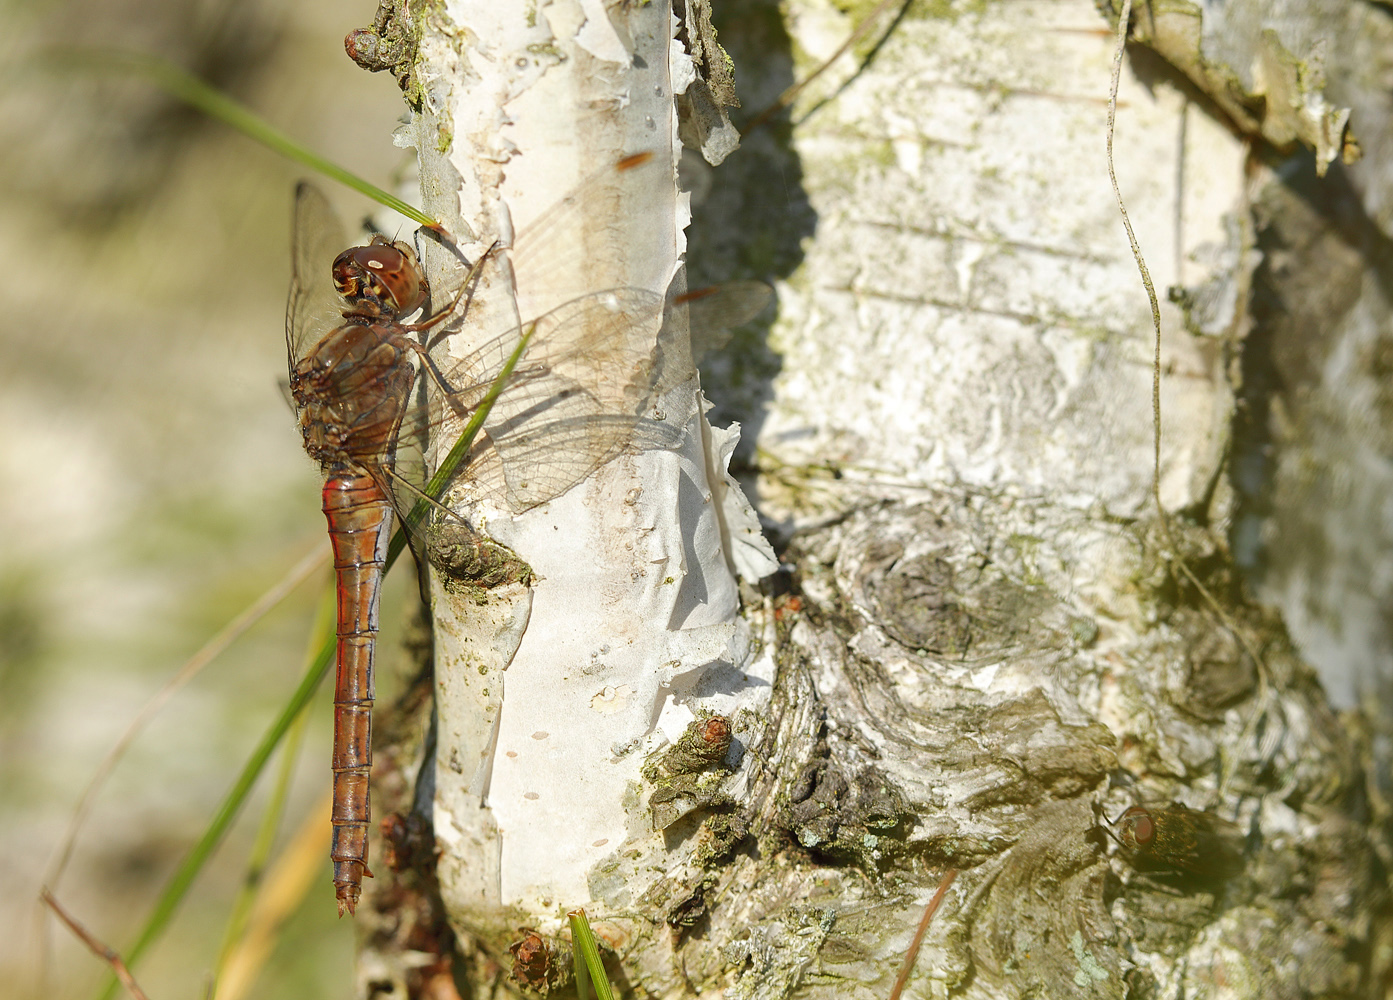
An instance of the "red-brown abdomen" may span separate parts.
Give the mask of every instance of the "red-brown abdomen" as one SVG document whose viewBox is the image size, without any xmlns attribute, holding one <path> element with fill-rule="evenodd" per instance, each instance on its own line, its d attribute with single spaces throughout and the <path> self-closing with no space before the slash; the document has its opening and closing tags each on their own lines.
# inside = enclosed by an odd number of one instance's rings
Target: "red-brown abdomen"
<svg viewBox="0 0 1393 1000">
<path fill-rule="evenodd" d="M 388 499 L 370 476 L 348 472 L 327 477 L 322 496 L 334 557 L 338 609 L 333 769 L 334 779 L 331 858 L 340 913 L 356 911 L 362 876 L 372 877 L 365 860 L 370 811 L 369 788 L 371 765 L 371 714 L 374 696 L 374 660 L 381 586 L 392 526 L 392 509 Z"/>
</svg>

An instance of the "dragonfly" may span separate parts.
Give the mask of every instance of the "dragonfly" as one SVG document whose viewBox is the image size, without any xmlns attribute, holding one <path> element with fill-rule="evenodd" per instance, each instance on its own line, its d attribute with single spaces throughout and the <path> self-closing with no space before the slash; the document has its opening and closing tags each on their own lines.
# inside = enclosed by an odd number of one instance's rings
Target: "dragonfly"
<svg viewBox="0 0 1393 1000">
<path fill-rule="evenodd" d="M 291 389 L 306 450 L 326 476 L 321 498 L 333 550 L 338 602 L 331 860 L 340 915 L 356 910 L 367 865 L 374 658 L 382 577 L 388 561 L 394 520 L 400 520 L 420 565 L 425 531 L 455 504 L 490 499 L 516 514 L 558 497 L 617 455 L 638 449 L 676 447 L 681 431 L 642 415 L 657 395 L 692 367 L 692 340 L 675 341 L 674 315 L 689 314 L 691 328 L 702 332 L 738 325 L 765 308 L 772 291 L 760 282 L 743 282 L 677 295 L 619 286 L 579 295 L 502 332 L 473 331 L 483 344 L 457 360 L 448 357 L 449 340 L 471 321 L 468 292 L 507 274 L 504 252 L 492 249 L 467 270 L 436 312 L 418 255 L 410 244 L 375 235 L 368 245 L 341 250 L 347 239 L 322 193 L 301 183 L 295 199 L 292 246 L 293 275 L 287 311 L 287 347 Z M 590 256 L 593 246 L 564 246 L 579 221 L 624 202 L 625 191 L 656 166 L 652 154 L 637 154 L 592 175 L 513 241 L 512 260 Z M 465 428 L 431 477 L 426 475 L 427 438 Z M 695 350 L 715 342 L 713 334 L 697 333 Z"/>
</svg>

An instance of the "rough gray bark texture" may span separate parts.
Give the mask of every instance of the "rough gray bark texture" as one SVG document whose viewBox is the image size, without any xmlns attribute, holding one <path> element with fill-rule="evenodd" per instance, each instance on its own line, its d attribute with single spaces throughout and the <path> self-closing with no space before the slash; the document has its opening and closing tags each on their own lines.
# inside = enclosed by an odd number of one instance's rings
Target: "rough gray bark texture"
<svg viewBox="0 0 1393 1000">
<path fill-rule="evenodd" d="M 1309 500 L 1328 480 L 1253 468 L 1276 406 L 1302 420 L 1278 425 L 1297 451 L 1345 462 L 1352 417 L 1325 420 L 1315 386 L 1351 351 L 1339 317 L 1358 315 L 1368 332 L 1385 306 L 1383 196 L 1372 167 L 1344 169 L 1343 107 L 1366 154 L 1387 141 L 1377 77 L 1350 70 L 1326 93 L 1309 71 L 1291 77 L 1336 111 L 1265 117 L 1253 82 L 1212 55 L 1198 85 L 1228 81 L 1207 103 L 1182 74 L 1141 49 L 1124 66 L 1119 173 L 1158 281 L 1183 308 L 1166 307 L 1162 524 L 1151 502 L 1149 313 L 1113 207 L 1102 150 L 1110 24 L 1084 3 L 907 6 L 888 38 L 770 130 L 750 136 L 715 177 L 692 230 L 693 287 L 710 277 L 781 277 L 780 314 L 767 343 L 749 336 L 708 371 L 707 392 L 746 425 L 761 507 L 780 535 L 787 569 L 745 602 L 757 638 L 779 664 L 771 713 L 731 720 L 740 755 L 683 787 L 690 810 L 651 838 L 708 846 L 681 868 L 596 871 L 589 906 L 625 996 L 886 998 L 924 906 L 948 868 L 961 872 L 931 926 L 906 995 L 925 997 L 1364 997 L 1389 995 L 1393 957 L 1387 804 L 1376 781 L 1369 717 L 1336 710 L 1275 612 L 1254 603 L 1235 551 L 1255 559 L 1245 531 L 1262 517 L 1293 574 L 1321 575 L 1306 550 L 1345 558 L 1311 536 L 1334 531 Z M 852 28 L 851 19 L 830 4 L 745 2 L 717 7 L 714 27 L 734 60 L 744 106 L 757 111 Z M 457 973 L 481 997 L 552 984 L 566 945 L 518 930 L 510 958 L 500 941 L 467 941 Z M 1136 804 L 1152 809 L 1157 837 L 1123 849 L 1115 817 Z M 675 796 L 657 770 L 629 807 L 650 815 Z M 1349 4 L 1347 23 L 1387 31 L 1387 8 Z M 1354 59 L 1366 35 L 1334 32 L 1326 60 Z M 1374 497 L 1377 489 L 1353 478 L 1335 496 Z M 1376 349 L 1347 366 L 1378 377 Z M 1195 38 L 1200 9 L 1177 4 Z M 1308 521 L 1318 527 L 1289 542 L 1281 532 Z M 1329 335 L 1311 347 L 1304 315 Z M 1286 38 L 1283 51 L 1305 53 L 1311 39 Z M 1246 150 L 1229 127 L 1263 137 Z"/>
<path fill-rule="evenodd" d="M 1321 505 L 1241 466 L 1235 504 L 1231 456 L 1208 478 L 1207 454 L 1253 455 L 1248 440 L 1277 386 L 1248 374 L 1271 363 L 1268 322 L 1297 339 L 1302 320 L 1282 310 L 1304 286 L 1341 306 L 1307 310 L 1329 326 L 1360 296 L 1379 304 L 1380 235 L 1350 196 L 1378 185 L 1348 178 L 1338 129 L 1292 102 L 1268 110 L 1328 127 L 1258 142 L 1248 167 L 1252 202 L 1195 205 L 1181 192 L 1123 184 L 1145 248 L 1185 313 L 1167 315 L 1167 376 L 1205 383 L 1217 409 L 1230 385 L 1238 402 L 1212 425 L 1220 441 L 1171 457 L 1168 508 L 1185 513 L 1170 542 L 1134 489 L 1150 465 L 1127 432 L 1150 433 L 1134 374 L 1138 283 L 1115 271 L 1085 285 L 1094 304 L 1044 307 L 1025 230 L 1062 256 L 1127 259 L 1093 232 L 1085 195 L 1107 185 L 1099 145 L 1087 173 L 1052 172 L 1049 105 L 1099 95 L 1077 70 L 1078 50 L 1058 40 L 1088 28 L 1041 7 L 993 5 L 988 11 L 909 8 L 893 36 L 850 84 L 807 101 L 787 148 L 755 135 L 743 149 L 781 180 L 763 200 L 790 209 L 780 233 L 817 214 L 816 233 L 781 305 L 799 329 L 778 328 L 759 459 L 763 508 L 794 530 L 787 556 L 804 610 L 779 624 L 783 714 L 774 746 L 785 777 L 765 822 L 829 868 L 808 867 L 802 897 L 790 864 L 778 889 L 741 882 L 744 970 L 733 994 L 832 996 L 885 996 L 916 916 L 946 866 L 966 868 L 931 927 L 911 996 L 1376 996 L 1388 992 L 1387 808 L 1376 784 L 1366 720 L 1335 712 L 1274 613 L 1253 604 L 1228 534 L 1251 529 L 1254 494 L 1272 504 L 1257 515 L 1320 522 L 1315 534 L 1275 530 L 1268 557 L 1292 565 L 1339 525 Z M 906 382 L 922 337 L 940 340 L 928 359 L 946 372 L 968 350 L 950 331 L 1012 297 L 1027 336 L 1017 356 L 1093 321 L 1108 330 L 1072 385 L 1052 384 L 1061 354 L 967 371 L 1025 451 L 1059 441 L 1058 427 L 1086 419 L 1093 439 L 1057 468 L 983 475 L 962 459 L 945 475 L 864 434 L 848 384 L 801 388 L 819 375 L 808 354 L 841 352 L 832 372 L 880 370 L 882 383 Z M 1120 850 L 1098 827 L 1130 804 L 1175 800 L 1235 821 L 1245 839 L 1243 872 L 1229 879 L 1167 871 Z M 1197 135 L 1211 122 L 1234 127 L 1177 73 L 1135 46 L 1124 72 L 1163 104 L 1169 91 L 1189 106 L 1147 178 L 1174 171 L 1191 191 L 1227 171 L 1241 197 L 1243 162 L 1206 155 Z M 1345 27 L 1326 43 L 1329 92 L 1302 63 L 1302 83 L 1336 109 L 1354 106 L 1351 126 L 1366 151 L 1386 142 L 1386 118 L 1365 114 L 1385 100 L 1372 67 L 1361 90 L 1349 82 L 1368 37 Z M 992 145 L 997 122 L 1030 96 L 1040 111 L 1012 135 L 1036 160 L 1036 173 L 1007 175 Z M 752 4 L 742 21 L 718 22 L 746 85 L 764 83 L 738 40 L 772 30 Z M 916 392 L 886 388 L 872 402 L 892 429 L 903 411 L 924 414 L 943 391 L 930 380 Z M 952 448 L 974 416 L 951 408 L 918 442 L 925 455 Z M 1167 441 L 1184 440 L 1210 418 L 1177 395 L 1166 398 Z M 828 7 L 796 5 L 789 19 L 804 46 L 832 33 Z M 1321 493 L 1375 495 L 1379 462 L 1373 474 L 1304 479 Z M 963 90 L 989 94 L 982 115 L 945 126 L 935 112 Z M 938 271 L 900 248 L 914 231 L 942 236 Z M 1149 127 L 1140 93 L 1124 89 L 1119 131 Z M 1354 4 L 1340 15 L 1367 31 L 1386 31 L 1386 9 Z M 801 438 L 820 442 L 824 463 L 783 461 Z M 896 154 L 907 135 L 934 165 L 903 181 L 914 159 Z M 1359 436 L 1319 455 L 1349 469 Z M 1255 253 L 1253 244 L 1300 248 L 1300 261 Z M 1303 138 L 1333 161 L 1321 182 Z M 1213 606 L 1177 568 L 1179 555 L 1218 603 Z M 1075 229 L 1051 235 L 1047 220 L 1068 209 Z M 780 244 L 767 236 L 744 244 L 747 260 Z M 909 316 L 883 318 L 893 297 L 913 302 Z M 1027 422 L 1032 392 L 1046 397 L 1038 427 Z M 812 210 L 786 194 L 801 172 Z M 830 289 L 854 292 L 855 309 L 839 312 Z M 786 414 L 789 400 L 805 409 L 801 436 Z M 1190 232 L 1209 224 L 1223 235 L 1202 245 Z M 1354 570 L 1333 606 L 1357 592 Z M 818 255 L 833 261 L 830 278 L 817 277 Z M 1079 264 L 1060 287 L 1092 277 Z M 1014 270 L 989 266 L 1012 248 Z M 996 246 L 968 254 L 995 227 Z M 1287 29 L 1256 12 L 1245 23 Z M 1064 136 L 1088 150 L 1094 134 Z"/>
</svg>

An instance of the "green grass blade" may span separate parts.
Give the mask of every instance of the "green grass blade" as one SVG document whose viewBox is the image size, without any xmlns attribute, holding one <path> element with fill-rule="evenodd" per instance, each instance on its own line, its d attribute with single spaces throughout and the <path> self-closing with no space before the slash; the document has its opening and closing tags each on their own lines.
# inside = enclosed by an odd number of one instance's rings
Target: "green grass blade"
<svg viewBox="0 0 1393 1000">
<path fill-rule="evenodd" d="M 578 1000 L 589 1000 L 590 994 L 590 981 L 586 962 L 573 960 L 577 996 Z"/>
<path fill-rule="evenodd" d="M 290 783 L 308 718 L 308 710 L 302 710 L 294 721 L 284 747 L 275 786 L 264 811 L 252 849 L 249 854 L 244 877 L 227 923 L 214 975 L 214 985 L 220 977 L 228 958 L 245 931 L 246 922 L 258 894 L 288 797 Z"/>
<path fill-rule="evenodd" d="M 343 184 L 426 227 L 443 232 L 441 224 L 412 206 L 335 163 L 312 152 L 203 80 L 162 58 L 141 53 L 95 50 L 61 50 L 50 54 L 50 60 L 67 68 L 128 73 L 143 77 L 176 98 L 232 127 L 277 153 Z"/>
<path fill-rule="evenodd" d="M 583 909 L 579 909 L 568 913 L 572 935 L 572 942 L 575 955 L 575 969 L 578 985 L 585 969 L 596 990 L 597 1000 L 614 1000 L 614 994 L 605 974 L 598 947 Z"/>
<path fill-rule="evenodd" d="M 296 717 L 285 744 L 275 787 L 267 804 L 257 836 L 248 858 L 246 875 L 227 923 L 210 990 L 214 991 L 225 970 L 228 959 L 245 932 L 246 924 L 259 891 L 289 796 L 296 763 L 308 720 L 308 705 Z M 335 639 L 336 615 L 336 590 L 331 586 L 326 589 L 313 625 L 306 661 L 328 641 Z"/>
<path fill-rule="evenodd" d="M 186 857 L 163 892 L 134 945 L 122 954 L 130 968 L 163 932 L 188 890 L 227 832 L 273 752 L 312 697 L 334 659 L 335 641 L 331 635 L 321 646 L 305 673 L 298 687 L 253 752 L 202 837 Z M 118 987 L 117 979 L 112 975 L 100 995 L 102 1000 L 112 1000 Z"/>
</svg>

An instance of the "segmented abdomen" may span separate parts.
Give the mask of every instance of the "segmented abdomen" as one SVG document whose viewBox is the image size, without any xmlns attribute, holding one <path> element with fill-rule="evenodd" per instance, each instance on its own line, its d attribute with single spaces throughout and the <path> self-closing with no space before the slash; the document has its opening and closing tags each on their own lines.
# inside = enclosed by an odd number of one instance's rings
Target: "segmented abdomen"
<svg viewBox="0 0 1393 1000">
<path fill-rule="evenodd" d="M 337 597 L 337 641 L 333 769 L 334 785 L 331 856 L 340 914 L 355 911 L 363 875 L 372 876 L 366 865 L 366 846 L 370 812 L 369 785 L 371 766 L 371 714 L 374 696 L 374 659 L 382 578 L 392 529 L 392 506 L 373 478 L 365 474 L 346 472 L 328 476 L 323 489 L 323 504 L 333 549 Z"/>
</svg>

